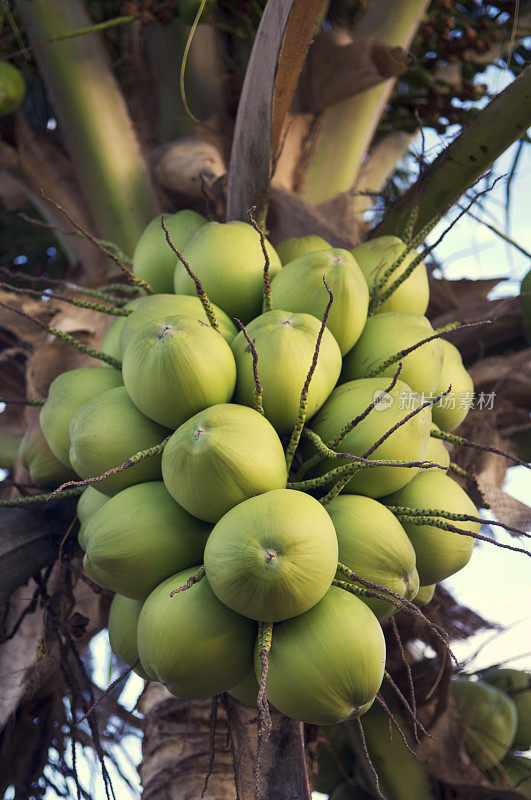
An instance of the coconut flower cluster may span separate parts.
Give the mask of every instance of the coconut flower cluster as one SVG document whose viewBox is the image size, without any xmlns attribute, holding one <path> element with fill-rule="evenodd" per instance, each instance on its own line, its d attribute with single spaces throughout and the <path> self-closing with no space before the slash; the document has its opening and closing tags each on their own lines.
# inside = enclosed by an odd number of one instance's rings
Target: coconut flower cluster
<svg viewBox="0 0 531 800">
<path fill-rule="evenodd" d="M 253 224 L 209 222 L 193 211 L 184 211 L 150 223 L 139 241 L 133 260 L 134 274 L 154 291 L 130 301 L 103 338 L 102 349 L 114 365 L 67 371 L 54 380 L 40 416 L 41 431 L 57 464 L 89 482 L 77 505 L 86 574 L 115 594 L 108 619 L 112 650 L 143 677 L 160 681 L 179 698 L 204 698 L 226 691 L 247 705 L 272 706 L 288 716 L 307 723 L 332 724 L 364 713 L 372 705 L 384 677 L 385 645 L 380 622 L 402 608 L 426 602 L 437 583 L 467 565 L 480 523 L 464 520 L 458 530 L 447 519 L 477 518 L 477 509 L 448 471 L 450 458 L 442 440 L 466 417 L 473 387 L 456 348 L 434 331 L 426 317 L 428 284 L 424 263 L 396 237 L 380 237 L 347 251 L 314 236 L 286 240 L 275 250 Z M 449 390 L 469 400 L 446 403 Z"/>
</svg>

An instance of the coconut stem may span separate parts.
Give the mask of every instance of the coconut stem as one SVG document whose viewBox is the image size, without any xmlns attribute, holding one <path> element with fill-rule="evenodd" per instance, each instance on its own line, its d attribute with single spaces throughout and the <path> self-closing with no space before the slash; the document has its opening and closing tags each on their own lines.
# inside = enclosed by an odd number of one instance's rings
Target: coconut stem
<svg viewBox="0 0 531 800">
<path fill-rule="evenodd" d="M 127 295 L 131 295 L 138 294 L 138 286 L 120 283 L 114 283 L 108 284 L 102 287 L 102 291 L 109 292 L 121 292 Z"/>
<path fill-rule="evenodd" d="M 365 589 L 373 593 L 378 599 L 382 599 L 394 606 L 398 609 L 408 611 L 421 620 L 445 646 L 458 668 L 461 669 L 460 665 L 448 644 L 448 635 L 441 627 L 432 622 L 422 613 L 418 607 L 401 595 L 381 585 L 374 583 L 363 578 L 355 573 L 343 564 L 338 562 L 337 569 L 347 577 L 351 581 L 358 583 Z M 353 591 L 352 584 L 345 581 L 333 581 L 333 585 L 337 585 L 355 594 L 358 592 Z"/>
<path fill-rule="evenodd" d="M 217 720 L 217 714 L 219 702 L 219 695 L 213 695 L 211 703 L 210 725 L 209 742 L 209 748 L 210 748 L 208 769 L 205 777 L 201 794 L 201 800 L 203 799 L 208 789 L 208 785 L 210 777 L 213 771 L 216 751 L 215 747 Z"/>
<path fill-rule="evenodd" d="M 87 719 L 101 702 L 121 683 L 123 682 L 140 663 L 140 659 L 138 656 L 135 661 L 124 670 L 108 687 L 103 693 L 87 710 L 81 717 L 75 720 L 74 725 L 76 726 Z"/>
<path fill-rule="evenodd" d="M 473 441 L 460 436 L 439 430 L 431 429 L 430 436 L 447 442 L 453 444 L 465 447 L 469 447 L 475 449 L 486 452 L 490 452 L 504 457 L 509 460 L 513 461 L 514 463 L 525 467 L 531 470 L 531 465 L 528 463 L 501 450 L 482 444 Z"/>
<path fill-rule="evenodd" d="M 325 329 L 330 309 L 334 299 L 333 293 L 327 283 L 324 274 L 322 280 L 329 297 L 323 316 L 320 329 L 318 333 L 314 352 L 309 370 L 300 395 L 299 407 L 297 421 L 288 444 L 286 452 L 286 462 L 288 473 L 290 471 L 294 455 L 299 443 L 306 418 L 307 410 L 309 388 L 314 373 L 317 366 L 320 346 Z"/>
<path fill-rule="evenodd" d="M 407 676 L 411 699 L 411 708 L 416 716 L 416 699 L 413 678 L 410 665 L 407 660 L 404 648 L 394 616 L 390 617 L 390 623 L 396 642 L 398 646 L 402 662 L 405 668 Z M 418 733 L 416 721 L 414 721 L 413 728 L 413 734 L 416 742 L 419 743 Z"/>
<path fill-rule="evenodd" d="M 372 761 L 369 753 L 361 719 L 357 716 L 355 720 L 357 725 L 361 742 L 362 750 L 372 775 L 374 783 L 374 789 L 376 796 L 380 800 L 387 800 L 382 793 L 380 788 L 378 774 Z"/>
<path fill-rule="evenodd" d="M 75 306 L 109 314 L 115 316 L 127 316 L 132 312 L 129 310 L 83 300 L 76 298 L 71 298 L 44 290 L 40 291 L 27 288 L 16 287 L 10 284 L 0 281 L 0 288 L 4 289 L 18 295 L 27 295 L 41 300 L 45 297 L 51 299 L 71 304 Z"/>
<path fill-rule="evenodd" d="M 383 397 L 393 389 L 397 381 L 402 369 L 402 362 L 400 362 L 388 387 L 375 397 L 375 398 L 362 413 L 345 425 L 333 439 L 325 445 L 317 435 L 310 431 L 324 446 L 333 449 L 339 446 L 350 432 L 365 419 Z M 326 456 L 322 456 L 319 452 L 303 463 L 297 475 L 298 478 L 310 469 L 320 463 Z M 317 446 L 316 440 L 314 443 Z"/>
<path fill-rule="evenodd" d="M 524 549 L 501 543 L 496 540 L 486 536 L 459 528 L 436 517 L 424 516 L 419 516 L 404 514 L 396 514 L 399 521 L 416 525 L 427 525 L 438 528 L 442 530 L 455 533 L 475 539 L 487 542 L 501 548 L 524 554 L 531 557 L 531 552 Z"/>
<path fill-rule="evenodd" d="M 260 768 L 260 763 L 262 746 L 263 740 L 268 738 L 271 731 L 272 726 L 266 692 L 266 682 L 269 665 L 268 655 L 271 649 L 273 630 L 273 623 L 267 622 L 259 622 L 258 628 L 257 639 L 261 668 L 260 672 L 259 689 L 257 696 L 258 717 L 257 722 L 257 746 L 255 768 L 255 777 L 256 793 L 257 797 L 261 797 Z"/>
<path fill-rule="evenodd" d="M 430 469 L 437 468 L 445 471 L 445 468 L 440 465 L 430 461 L 413 461 L 409 462 L 397 460 L 373 460 L 345 453 L 345 457 L 356 463 L 336 467 L 323 475 L 315 478 L 301 481 L 287 482 L 287 488 L 292 489 L 297 489 L 303 491 L 316 489 L 326 485 L 336 479 L 341 479 L 346 478 L 345 485 L 355 472 L 364 467 L 402 467 L 407 468 Z"/>
<path fill-rule="evenodd" d="M 44 405 L 47 399 L 43 398 L 27 399 L 16 399 L 0 398 L 0 403 L 18 405 L 23 405 L 39 407 Z"/>
<path fill-rule="evenodd" d="M 4 267 L 0 267 L 0 273 L 11 279 L 21 279 L 31 283 L 44 283 L 47 287 L 51 285 L 61 286 L 70 291 L 98 298 L 111 303 L 120 305 L 124 304 L 128 301 L 123 298 L 118 298 L 99 289 L 85 287 L 65 279 L 29 275 L 23 272 L 8 269 Z M 114 286 L 125 286 L 126 289 L 132 289 L 134 293 L 138 292 L 137 287 L 132 287 L 122 284 L 114 284 Z M 43 291 L 38 294 L 42 295 Z"/>
<path fill-rule="evenodd" d="M 28 505 L 43 502 L 47 502 L 50 496 L 49 492 L 41 494 L 36 494 L 20 498 L 0 499 L 0 507 L 14 507 Z M 58 489 L 54 495 L 54 496 L 62 498 L 77 496 L 83 492 L 83 487 L 75 487 L 73 488 L 59 491 Z"/>
<path fill-rule="evenodd" d="M 203 564 L 186 582 L 185 584 L 174 590 L 170 593 L 170 597 L 172 597 L 176 594 L 180 593 L 189 589 L 194 585 L 200 581 L 205 575 L 205 568 Z"/>
<path fill-rule="evenodd" d="M 382 707 L 388 718 L 389 723 L 394 724 L 398 731 L 407 750 L 416 757 L 418 757 L 414 749 L 410 745 L 406 737 L 394 715 L 385 702 L 380 693 L 378 693 L 375 698 L 378 704 Z M 390 724 L 389 731 L 391 737 L 392 729 Z M 416 729 L 416 723 L 414 723 L 415 727 Z M 417 737 L 417 742 L 419 741 Z"/>
<path fill-rule="evenodd" d="M 88 478 L 81 481 L 70 481 L 66 482 L 48 496 L 49 500 L 68 486 L 79 486 L 84 487 L 102 481 L 108 477 L 122 472 L 140 462 L 145 461 L 158 455 L 163 451 L 166 444 L 170 438 L 170 434 L 161 442 L 147 449 L 138 452 L 127 459 L 119 465 L 108 470 L 101 475 Z"/>
<path fill-rule="evenodd" d="M 249 345 L 245 348 L 246 352 L 250 352 L 252 357 L 252 365 L 254 385 L 254 401 L 256 411 L 265 416 L 263 405 L 263 388 L 260 381 L 258 370 L 258 353 L 257 353 L 254 340 L 250 338 L 246 329 L 242 322 L 237 317 L 235 320 L 239 326 L 248 344 Z"/>
<path fill-rule="evenodd" d="M 386 669 L 384 676 L 401 701 L 407 711 L 410 715 L 416 726 L 427 736 L 435 742 L 435 738 L 431 736 L 418 719 L 415 712 L 403 694 Z"/>
<path fill-rule="evenodd" d="M 96 350 L 84 344 L 74 337 L 65 332 L 50 326 L 45 325 L 44 323 L 19 309 L 0 301 L 0 307 L 4 308 L 32 322 L 46 332 L 61 340 L 87 355 L 107 363 L 116 369 L 121 370 L 122 365 L 119 360 L 101 351 Z"/>
<path fill-rule="evenodd" d="M 265 261 L 263 273 L 263 313 L 273 310 L 270 277 L 270 261 L 265 244 L 265 237 L 262 230 L 254 219 L 253 212 L 257 210 L 254 205 L 247 211 L 250 223 L 260 236 L 260 242 Z"/>
<path fill-rule="evenodd" d="M 58 203 L 42 192 L 42 196 L 52 205 L 58 210 L 65 215 L 72 225 L 86 238 L 115 263 L 125 274 L 130 282 L 138 287 L 142 288 L 149 294 L 153 294 L 153 290 L 147 282 L 135 276 L 132 271 L 116 254 L 114 245 L 111 249 L 103 244 L 102 242 L 87 231 L 85 231 L 79 223 L 73 219 L 69 212 Z"/>
<path fill-rule="evenodd" d="M 465 514 L 452 512 L 442 509 L 416 509 L 400 506 L 387 506 L 394 514 L 398 516 L 402 515 L 422 517 L 441 517 L 445 519 L 456 521 L 476 522 L 482 525 L 490 525 L 502 527 L 507 531 L 527 538 L 531 538 L 531 534 L 527 533 L 521 529 L 509 526 L 502 522 L 492 519 L 487 519 L 476 516 Z"/>
<path fill-rule="evenodd" d="M 203 288 L 202 284 L 199 278 L 192 272 L 191 268 L 180 252 L 173 243 L 165 223 L 165 214 L 161 214 L 161 225 L 165 235 L 168 244 L 181 262 L 189 275 L 194 282 L 197 296 L 201 303 L 210 324 L 212 328 L 219 332 L 219 327 L 213 307 Z"/>
<path fill-rule="evenodd" d="M 402 360 L 408 355 L 426 344 L 436 339 L 441 338 L 444 334 L 470 328 L 490 324 L 495 320 L 491 319 L 487 319 L 480 321 L 460 324 L 458 323 L 450 323 L 432 334 L 413 345 L 409 347 L 399 351 L 388 358 L 378 366 L 365 373 L 364 378 L 368 378 L 379 377 L 389 367 Z M 438 398 L 432 402 L 437 402 Z"/>
</svg>

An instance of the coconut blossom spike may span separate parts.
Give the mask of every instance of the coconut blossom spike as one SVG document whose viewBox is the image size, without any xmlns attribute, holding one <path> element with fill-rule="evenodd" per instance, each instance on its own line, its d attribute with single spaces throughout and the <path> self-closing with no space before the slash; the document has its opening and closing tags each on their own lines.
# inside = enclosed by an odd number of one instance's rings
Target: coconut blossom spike
<svg viewBox="0 0 531 800">
<path fill-rule="evenodd" d="M 402 522 L 420 526 L 426 525 L 438 528 L 450 532 L 473 538 L 481 541 L 485 541 L 498 547 L 527 555 L 531 557 L 531 552 L 524 549 L 505 544 L 486 536 L 459 528 L 436 517 L 411 515 L 405 514 L 397 514 L 398 519 Z"/>
<path fill-rule="evenodd" d="M 201 302 L 206 315 L 212 328 L 219 332 L 219 327 L 214 310 L 210 301 L 204 290 L 200 279 L 192 272 L 191 268 L 180 252 L 175 246 L 172 241 L 169 232 L 165 223 L 165 214 L 161 214 L 161 225 L 164 231 L 168 244 L 177 256 L 194 282 L 196 289 L 197 296 Z"/>
<path fill-rule="evenodd" d="M 42 494 L 38 494 L 17 498 L 0 499 L 0 507 L 14 507 L 47 502 L 50 497 L 50 493 L 47 492 Z M 75 487 L 59 491 L 59 489 L 54 492 L 54 497 L 60 499 L 70 497 L 79 496 L 83 491 L 83 487 Z"/>
<path fill-rule="evenodd" d="M 259 378 L 258 367 L 258 354 L 253 340 L 249 335 L 245 327 L 239 318 L 234 318 L 248 343 L 247 351 L 252 354 L 252 363 L 253 377 L 255 386 L 255 390 L 254 394 L 255 398 L 255 408 L 258 413 L 264 415 L 263 402 L 262 404 L 263 392 L 263 388 Z"/>
<path fill-rule="evenodd" d="M 501 527 L 509 532 L 521 537 L 531 538 L 531 534 L 527 533 L 521 529 L 510 526 L 497 520 L 479 517 L 462 513 L 456 513 L 440 509 L 418 509 L 401 506 L 387 506 L 390 510 L 398 516 L 402 515 L 424 517 L 441 517 L 447 520 L 476 522 L 481 524 Z"/>
<path fill-rule="evenodd" d="M 491 452 L 512 461 L 517 464 L 531 470 L 531 464 L 522 460 L 503 451 L 465 438 L 457 435 L 439 430 L 432 429 L 430 436 L 434 438 L 440 439 L 449 443 L 471 448 L 486 452 Z"/>
<path fill-rule="evenodd" d="M 317 365 L 321 341 L 325 330 L 328 317 L 334 298 L 333 293 L 327 283 L 324 274 L 322 279 L 329 296 L 329 300 L 325 309 L 316 342 L 315 349 L 311 364 L 301 392 L 297 422 L 293 430 L 286 452 L 286 462 L 289 473 L 295 452 L 299 443 L 306 418 L 308 402 L 308 393 L 311 381 Z"/>
<path fill-rule="evenodd" d="M 120 317 L 121 316 L 127 316 L 131 313 L 130 310 L 79 299 L 80 298 L 70 298 L 63 295 L 57 294 L 45 289 L 43 290 L 35 290 L 28 288 L 17 287 L 5 282 L 0 282 L 0 288 L 11 292 L 18 295 L 27 295 L 41 300 L 45 298 L 61 301 L 82 308 L 93 310 L 98 312 Z"/>
<path fill-rule="evenodd" d="M 264 288 L 263 303 L 263 312 L 272 311 L 273 307 L 271 291 L 270 274 L 270 259 L 265 244 L 265 236 L 262 230 L 254 219 L 253 212 L 256 211 L 256 206 L 252 206 L 248 211 L 248 215 L 250 223 L 260 236 L 260 242 L 265 261 L 263 275 Z"/>
<path fill-rule="evenodd" d="M 187 590 L 200 581 L 205 575 L 205 569 L 203 565 L 197 570 L 197 572 L 188 579 L 185 584 L 174 590 L 170 591 L 170 597 Z"/>
</svg>

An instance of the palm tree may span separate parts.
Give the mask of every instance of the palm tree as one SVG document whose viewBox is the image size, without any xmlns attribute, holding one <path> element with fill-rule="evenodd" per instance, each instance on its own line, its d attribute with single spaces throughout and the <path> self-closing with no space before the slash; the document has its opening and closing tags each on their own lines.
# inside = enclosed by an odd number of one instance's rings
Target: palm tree
<svg viewBox="0 0 531 800">
<path fill-rule="evenodd" d="M 275 244 L 286 237 L 318 234 L 338 247 L 350 247 L 375 234 L 398 234 L 420 244 L 460 198 L 480 200 L 479 180 L 515 141 L 524 146 L 531 119 L 531 72 L 524 68 L 531 3 L 456 3 L 451 0 L 267 0 L 200 2 L 17 0 L 0 11 L 6 42 L 3 56 L 21 67 L 28 87 L 24 105 L 2 120 L 0 191 L 7 220 L 21 212 L 29 221 L 16 225 L 5 256 L 25 238 L 33 243 L 27 269 L 40 289 L 54 281 L 41 253 L 51 245 L 59 251 L 55 275 L 68 298 L 85 297 L 94 289 L 122 279 L 116 260 L 128 263 L 143 228 L 159 212 L 191 208 L 221 219 L 248 219 L 249 208 Z M 0 633 L 0 673 L 6 680 L 0 703 L 0 787 L 15 786 L 17 798 L 39 797 L 63 775 L 83 798 L 89 796 L 78 778 L 75 752 L 92 747 L 102 766 L 116 758 L 114 747 L 124 732 L 142 731 L 144 755 L 140 768 L 145 800 L 198 798 L 205 785 L 217 799 L 236 797 L 247 800 L 256 794 L 256 713 L 227 696 L 212 702 L 176 700 L 159 684 L 149 684 L 139 700 L 143 719 L 124 710 L 112 692 L 89 712 L 97 694 L 86 649 L 92 637 L 106 626 L 109 595 L 84 578 L 72 532 L 75 521 L 74 501 L 55 500 L 48 504 L 13 503 L 0 508 L 0 592 L 6 608 Z M 480 393 L 497 390 L 501 411 L 470 415 L 461 435 L 501 449 L 518 447 L 521 459 L 529 457 L 522 434 L 528 432 L 530 351 L 525 342 L 519 298 L 489 301 L 490 281 L 461 281 L 455 286 L 432 278 L 431 317 L 434 327 L 497 318 L 487 329 L 467 328 L 455 335 Z M 93 362 L 86 347 L 96 347 L 112 319 L 96 311 L 14 292 L 4 285 L 1 293 L 2 397 L 22 401 L 45 397 L 51 380 L 67 369 Z M 309 798 L 318 732 L 273 712 L 273 728 L 260 756 L 260 788 L 266 798 Z M 529 524 L 529 509 L 504 495 L 501 487 L 508 462 L 489 453 L 455 447 L 453 455 L 476 501 L 519 529 Z M 31 479 L 15 456 L 21 434 L 34 425 L 38 411 L 25 403 L 10 403 L 2 416 L 1 456 L 8 471 L 1 495 L 11 501 L 34 492 Z M 435 658 L 414 667 L 419 687 L 439 674 L 438 689 L 424 709 L 450 753 L 452 730 L 446 708 L 450 667 L 441 648 Z M 452 771 L 442 772 L 438 755 L 425 746 L 420 759 L 441 794 L 455 787 L 455 797 L 490 797 L 488 783 L 480 773 L 466 779 L 467 761 L 456 759 Z M 400 171 L 416 133 L 430 127 L 441 133 L 455 123 L 461 131 L 430 165 L 421 153 L 417 177 Z M 427 615 L 455 637 L 470 635 L 486 623 L 440 590 Z M 492 62 L 505 63 L 515 76 L 508 88 L 484 104 L 485 91 L 474 79 Z M 400 686 L 407 687 L 407 670 L 389 626 L 389 668 Z M 402 614 L 397 619 L 403 645 L 427 635 Z M 47 332 L 48 325 L 75 336 L 86 346 L 83 354 Z M 9 285 L 28 286 L 11 272 Z M 516 797 L 520 794 L 498 789 L 496 797 Z M 75 717 L 88 713 L 86 723 L 74 725 Z M 372 228 L 365 212 L 378 211 Z"/>
</svg>

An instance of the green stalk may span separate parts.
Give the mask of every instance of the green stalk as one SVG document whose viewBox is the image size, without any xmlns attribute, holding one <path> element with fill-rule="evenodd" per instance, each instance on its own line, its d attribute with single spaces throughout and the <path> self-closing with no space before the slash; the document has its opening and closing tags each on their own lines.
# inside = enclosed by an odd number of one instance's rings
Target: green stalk
<svg viewBox="0 0 531 800">
<path fill-rule="evenodd" d="M 356 181 L 376 128 L 395 83 L 395 79 L 387 79 L 375 86 L 336 104 L 325 114 L 318 140 L 314 159 L 307 172 L 302 192 L 303 198 L 308 202 L 316 205 L 332 199 L 341 193 L 348 191 Z M 419 26 L 428 2 L 424 0 L 372 0 L 356 32 L 356 39 L 361 42 L 371 40 L 380 45 L 408 48 Z"/>
<path fill-rule="evenodd" d="M 71 154 L 100 236 L 113 241 L 130 255 L 142 230 L 157 213 L 157 203 L 149 172 L 127 110 L 124 99 L 113 74 L 99 34 L 92 33 L 84 36 L 54 42 L 38 49 L 35 56 L 49 92 L 61 129 Z M 33 44 L 90 26 L 91 21 L 81 0 L 16 0 L 16 6 L 23 20 L 26 33 Z"/>
<path fill-rule="evenodd" d="M 525 71 L 487 105 L 422 174 L 418 181 L 395 203 L 379 225 L 373 230 L 373 235 L 395 234 L 401 231 L 414 203 L 419 203 L 419 212 L 413 235 L 456 201 L 496 160 L 503 152 L 524 135 L 531 122 L 531 68 L 527 67 Z"/>
</svg>

